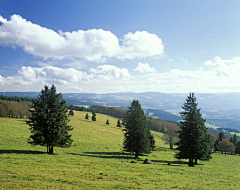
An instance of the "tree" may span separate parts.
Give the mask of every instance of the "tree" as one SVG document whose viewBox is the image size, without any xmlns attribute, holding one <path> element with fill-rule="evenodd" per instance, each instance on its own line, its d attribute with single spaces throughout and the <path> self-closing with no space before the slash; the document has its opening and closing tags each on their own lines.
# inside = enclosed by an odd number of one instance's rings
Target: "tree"
<svg viewBox="0 0 240 190">
<path fill-rule="evenodd" d="M 221 139 L 225 139 L 224 133 L 222 132 L 220 132 L 218 137 L 214 144 L 214 149 L 215 151 L 219 151 L 218 147 L 218 143 L 221 141 L 223 140 Z"/>
<path fill-rule="evenodd" d="M 151 134 L 149 138 L 150 140 L 150 144 L 152 152 L 154 150 L 156 146 L 155 145 L 155 140 L 153 134 Z"/>
<path fill-rule="evenodd" d="M 106 124 L 109 125 L 110 124 L 108 119 L 107 118 Z"/>
<path fill-rule="evenodd" d="M 236 149 L 235 153 L 240 155 L 240 140 L 237 142 Z"/>
<path fill-rule="evenodd" d="M 170 130 L 167 130 L 165 134 L 164 134 L 162 139 L 168 144 L 170 145 L 170 149 L 173 149 L 173 145 L 177 143 L 178 139 L 178 133 L 177 133 L 172 129 L 168 129 Z"/>
<path fill-rule="evenodd" d="M 143 153 L 150 153 L 151 149 L 150 138 L 151 135 L 150 130 L 148 126 L 146 118 L 140 104 L 138 100 L 133 100 L 130 107 L 128 107 L 125 118 L 124 117 L 125 123 L 125 129 L 122 130 L 125 131 L 124 138 L 123 147 L 125 151 L 130 152 L 134 152 L 135 156 L 137 159 L 139 155 Z"/>
<path fill-rule="evenodd" d="M 53 84 L 50 90 L 48 86 L 41 90 L 41 94 L 37 98 L 37 99 L 33 101 L 33 108 L 34 109 L 30 110 L 31 114 L 29 119 L 26 123 L 30 126 L 31 134 L 29 139 L 29 143 L 35 145 L 47 146 L 47 154 L 53 153 L 53 147 L 69 147 L 73 141 L 69 132 L 73 129 L 68 123 L 69 121 L 67 111 L 68 113 L 68 109 L 65 101 L 62 97 L 62 93 L 56 94 L 56 88 Z"/>
<path fill-rule="evenodd" d="M 74 113 L 72 109 L 70 109 L 69 114 L 70 115 L 74 116 Z"/>
<path fill-rule="evenodd" d="M 85 119 L 87 119 L 88 121 L 89 115 L 88 117 L 88 112 L 85 117 Z"/>
<path fill-rule="evenodd" d="M 117 127 L 119 127 L 120 129 L 121 125 L 120 120 L 118 120 L 117 123 Z"/>
<path fill-rule="evenodd" d="M 221 139 L 223 140 L 219 142 L 217 146 L 218 146 L 218 149 L 222 151 L 224 153 L 225 151 L 225 156 L 227 152 L 231 152 L 231 153 L 235 152 L 235 147 L 233 143 L 228 141 L 227 139 Z"/>
<path fill-rule="evenodd" d="M 182 107 L 184 111 L 180 112 L 181 115 L 184 121 L 180 121 L 180 131 L 178 131 L 179 135 L 179 140 L 176 144 L 178 145 L 177 150 L 180 150 L 179 151 L 175 156 L 176 158 L 181 159 L 189 159 L 189 166 L 193 166 L 193 161 L 195 158 L 195 164 L 197 164 L 197 159 L 204 160 L 208 160 L 211 158 L 210 153 L 211 153 L 210 146 L 210 140 L 208 135 L 207 134 L 207 129 L 204 123 L 205 123 L 205 119 L 203 119 L 200 113 L 200 109 L 197 109 L 197 104 L 195 96 L 194 98 L 194 93 L 189 93 L 191 94 L 187 97 L 186 101 Z"/>
<path fill-rule="evenodd" d="M 96 121 L 96 116 L 95 109 L 93 109 L 92 114 L 92 121 L 96 122 L 94 121 Z"/>
</svg>

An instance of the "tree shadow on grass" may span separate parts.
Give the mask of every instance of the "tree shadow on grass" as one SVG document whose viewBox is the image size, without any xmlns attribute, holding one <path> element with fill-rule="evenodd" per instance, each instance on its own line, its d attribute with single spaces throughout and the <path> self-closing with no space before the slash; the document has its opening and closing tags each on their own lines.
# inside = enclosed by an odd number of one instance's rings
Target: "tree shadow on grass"
<svg viewBox="0 0 240 190">
<path fill-rule="evenodd" d="M 20 154 L 46 154 L 46 152 L 39 151 L 25 150 L 16 150 L 12 149 L 10 150 L 0 150 L 0 154 L 5 154 L 5 153 L 9 154 L 13 153 Z"/>
<path fill-rule="evenodd" d="M 83 154 L 69 153 L 69 154 L 82 156 L 93 157 L 101 158 L 116 159 L 134 159 L 134 154 L 122 152 L 84 152 Z"/>
<path fill-rule="evenodd" d="M 158 163 L 162 165 L 178 166 L 185 164 L 188 164 L 188 162 L 184 161 L 174 161 L 160 160 L 150 160 L 154 163 Z"/>
</svg>

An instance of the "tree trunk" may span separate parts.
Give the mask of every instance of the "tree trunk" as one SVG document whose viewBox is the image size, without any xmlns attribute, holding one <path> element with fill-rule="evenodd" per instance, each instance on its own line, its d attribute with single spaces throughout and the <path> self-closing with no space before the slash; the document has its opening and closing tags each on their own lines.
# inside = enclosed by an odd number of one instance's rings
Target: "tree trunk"
<svg viewBox="0 0 240 190">
<path fill-rule="evenodd" d="M 49 154 L 53 154 L 53 148 L 54 147 L 50 146 Z"/>
<path fill-rule="evenodd" d="M 170 143 L 170 149 L 173 149 L 173 145 L 174 144 Z"/>
<path fill-rule="evenodd" d="M 140 158 L 138 157 L 139 153 L 137 152 L 135 152 L 135 158 Z"/>
<path fill-rule="evenodd" d="M 197 165 L 197 158 L 195 158 L 195 165 Z"/>
<path fill-rule="evenodd" d="M 189 158 L 189 166 L 193 166 L 193 158 Z"/>
</svg>

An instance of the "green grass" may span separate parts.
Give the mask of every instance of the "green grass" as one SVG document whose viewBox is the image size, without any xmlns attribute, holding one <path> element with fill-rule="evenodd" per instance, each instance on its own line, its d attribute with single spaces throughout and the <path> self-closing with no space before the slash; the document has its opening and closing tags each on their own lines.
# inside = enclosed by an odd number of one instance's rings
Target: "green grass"
<svg viewBox="0 0 240 190">
<path fill-rule="evenodd" d="M 0 118 L 0 189 L 240 189 L 240 156 L 230 155 L 225 155 L 218 153 L 213 154 L 213 160 L 206 162 L 200 162 L 194 167 L 188 167 L 185 160 L 178 160 L 174 158 L 174 151 L 169 149 L 169 146 L 163 143 L 161 139 L 162 134 L 157 132 L 153 132 L 156 140 L 157 151 L 153 152 L 149 155 L 140 156 L 140 159 L 135 160 L 134 155 L 122 152 L 123 134 L 122 129 L 116 128 L 118 118 L 115 118 L 97 113 L 97 121 L 95 122 L 84 120 L 86 112 L 81 112 L 75 111 L 70 123 L 74 128 L 72 132 L 72 137 L 74 141 L 71 147 L 66 149 L 58 148 L 54 148 L 54 155 L 46 155 L 46 147 L 36 146 L 33 147 L 27 143 L 30 133 L 28 126 L 23 119 Z M 142 164 L 145 158 L 150 159 L 154 164 Z M 105 124 L 108 118 L 110 125 Z M 129 163 L 134 160 L 137 163 Z M 159 147 L 164 146 L 164 148 Z"/>
</svg>

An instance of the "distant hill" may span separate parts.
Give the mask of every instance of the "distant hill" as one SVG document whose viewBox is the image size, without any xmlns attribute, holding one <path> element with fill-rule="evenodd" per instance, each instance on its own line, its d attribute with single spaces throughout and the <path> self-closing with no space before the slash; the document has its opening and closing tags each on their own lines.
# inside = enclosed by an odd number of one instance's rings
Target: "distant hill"
<svg viewBox="0 0 240 190">
<path fill-rule="evenodd" d="M 106 94 L 86 93 L 63 93 L 63 97 L 69 105 L 96 105 L 111 106 L 116 107 L 122 109 L 126 109 L 130 104 L 133 99 L 138 99 L 141 104 L 147 115 L 160 119 L 165 120 L 170 120 L 174 121 L 179 120 L 179 113 L 184 102 L 188 95 L 187 93 L 170 93 L 150 92 L 138 93 L 128 92 L 123 93 L 110 93 Z M 198 108 L 201 108 L 201 112 L 206 120 L 210 123 L 218 126 L 224 128 L 231 128 L 235 129 L 240 130 L 240 93 L 195 93 L 195 97 L 197 98 Z M 0 92 L 2 94 L 5 96 L 14 96 L 34 98 L 38 96 L 40 92 Z M 172 113 L 170 115 L 164 112 Z"/>
</svg>

